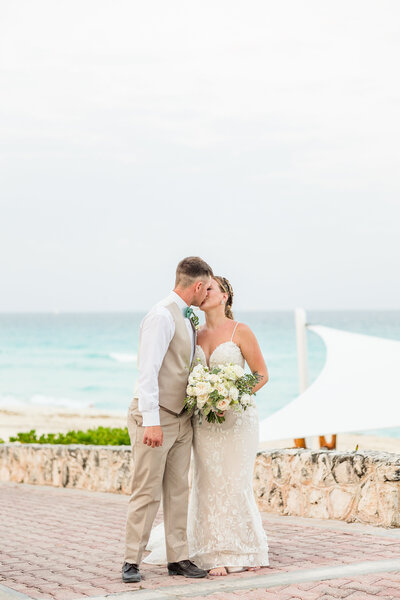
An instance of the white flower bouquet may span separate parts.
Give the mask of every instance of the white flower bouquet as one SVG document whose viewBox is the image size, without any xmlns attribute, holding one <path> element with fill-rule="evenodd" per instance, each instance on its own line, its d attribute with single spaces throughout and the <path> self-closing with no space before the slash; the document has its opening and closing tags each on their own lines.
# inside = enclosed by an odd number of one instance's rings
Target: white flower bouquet
<svg viewBox="0 0 400 600">
<path fill-rule="evenodd" d="M 201 421 L 204 416 L 210 423 L 222 423 L 225 419 L 223 413 L 228 410 L 244 410 L 248 407 L 253 405 L 252 390 L 261 378 L 257 373 L 247 374 L 241 366 L 233 364 L 219 365 L 210 369 L 199 364 L 194 367 L 189 377 L 185 405 L 186 410 L 194 410 L 194 414 L 198 415 Z"/>
</svg>

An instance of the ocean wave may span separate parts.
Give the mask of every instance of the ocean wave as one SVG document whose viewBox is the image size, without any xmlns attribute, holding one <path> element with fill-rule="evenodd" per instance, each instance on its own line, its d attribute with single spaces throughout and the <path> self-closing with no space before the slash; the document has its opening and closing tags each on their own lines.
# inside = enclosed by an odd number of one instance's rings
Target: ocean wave
<svg viewBox="0 0 400 600">
<path fill-rule="evenodd" d="M 43 406 L 49 406 L 65 408 L 72 408 L 76 409 L 83 408 L 88 408 L 91 403 L 71 399 L 63 397 L 55 397 L 44 395 L 38 394 L 34 394 L 30 399 L 30 404 L 34 405 Z"/>
<path fill-rule="evenodd" d="M 34 406 L 59 408 L 72 409 L 76 410 L 92 408 L 93 404 L 89 402 L 84 402 L 64 397 L 57 397 L 38 394 L 35 394 L 28 398 L 22 398 L 10 395 L 0 396 L 0 408 L 6 409 L 19 408 Z"/>
<path fill-rule="evenodd" d="M 135 354 L 119 353 L 111 353 L 110 352 L 109 357 L 118 362 L 127 363 L 135 363 L 137 360 L 137 355 Z"/>
<path fill-rule="evenodd" d="M 26 405 L 28 403 L 27 402 L 21 399 L 11 395 L 3 395 L 5 396 L 0 396 L 0 408 L 4 408 L 8 409 L 21 407 Z"/>
</svg>

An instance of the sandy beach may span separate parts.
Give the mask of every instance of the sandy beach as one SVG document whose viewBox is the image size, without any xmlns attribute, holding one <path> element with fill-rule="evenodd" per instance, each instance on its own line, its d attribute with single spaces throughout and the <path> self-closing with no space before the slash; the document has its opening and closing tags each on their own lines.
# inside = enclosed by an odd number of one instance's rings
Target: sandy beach
<svg viewBox="0 0 400 600">
<path fill-rule="evenodd" d="M 119 412 L 104 412 L 94 409 L 76 412 L 63 410 L 55 408 L 31 408 L 23 410 L 0 409 L 0 438 L 7 442 L 9 438 L 19 432 L 26 432 L 32 429 L 36 430 L 37 434 L 48 433 L 66 432 L 73 429 L 85 430 L 99 426 L 114 427 L 126 427 L 126 414 Z M 359 450 L 373 450 L 400 453 L 400 438 L 381 437 L 365 434 L 342 433 L 337 436 L 337 449 L 344 451 L 354 451 L 358 443 Z M 293 440 L 278 440 L 280 441 L 260 442 L 260 449 L 293 447 Z M 311 448 L 318 448 L 318 438 L 309 438 L 306 445 Z"/>
</svg>

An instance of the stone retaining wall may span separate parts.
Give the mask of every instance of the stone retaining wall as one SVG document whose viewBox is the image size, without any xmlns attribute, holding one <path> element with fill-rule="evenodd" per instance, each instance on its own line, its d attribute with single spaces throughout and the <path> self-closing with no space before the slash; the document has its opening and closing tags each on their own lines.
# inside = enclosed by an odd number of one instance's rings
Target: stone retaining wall
<svg viewBox="0 0 400 600">
<path fill-rule="evenodd" d="M 316 451 L 293 449 L 262 452 L 258 453 L 254 476 L 254 489 L 260 510 L 279 514 L 326 519 L 335 519 L 389 527 L 400 527 L 400 455 L 380 452 L 366 451 L 354 453 L 323 450 Z"/>
<path fill-rule="evenodd" d="M 129 446 L 58 445 L 43 444 L 0 444 L 0 481 L 11 481 L 23 483 L 68 487 L 95 491 L 121 493 L 130 494 L 131 464 L 131 450 Z"/>
<path fill-rule="evenodd" d="M 254 474 L 254 491 L 260 510 L 279 514 L 328 519 L 339 519 L 389 527 L 400 527 L 400 455 L 377 452 L 342 452 L 322 450 L 318 451 L 296 449 L 263 451 L 258 453 Z M 129 447 L 72 445 L 0 444 L 0 481 L 7 481 L 68 487 L 97 491 L 129 494 L 130 490 L 131 466 L 131 452 Z"/>
</svg>

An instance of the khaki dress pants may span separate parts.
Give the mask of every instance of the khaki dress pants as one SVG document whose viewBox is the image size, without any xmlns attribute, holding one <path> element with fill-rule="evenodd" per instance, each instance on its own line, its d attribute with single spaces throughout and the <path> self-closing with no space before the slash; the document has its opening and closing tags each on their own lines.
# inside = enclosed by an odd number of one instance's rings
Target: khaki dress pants
<svg viewBox="0 0 400 600">
<path fill-rule="evenodd" d="M 191 415 L 186 410 L 179 417 L 160 408 L 160 422 L 163 432 L 163 446 L 154 448 L 150 447 L 143 443 L 144 429 L 142 425 L 142 417 L 137 407 L 137 399 L 134 399 L 128 412 L 128 428 L 132 445 L 133 459 L 133 469 L 132 492 L 129 503 L 126 530 L 126 539 L 125 562 L 139 564 L 149 539 L 151 529 L 159 507 L 162 492 L 167 558 L 168 562 L 177 562 L 189 558 L 186 529 L 187 521 L 189 485 L 188 478 L 191 456 L 192 432 Z"/>
</svg>

